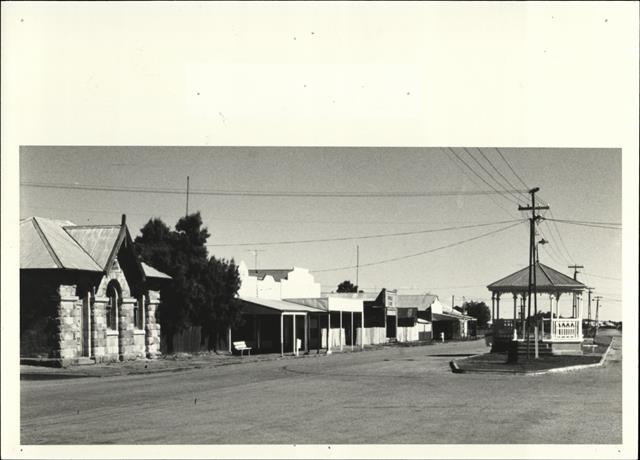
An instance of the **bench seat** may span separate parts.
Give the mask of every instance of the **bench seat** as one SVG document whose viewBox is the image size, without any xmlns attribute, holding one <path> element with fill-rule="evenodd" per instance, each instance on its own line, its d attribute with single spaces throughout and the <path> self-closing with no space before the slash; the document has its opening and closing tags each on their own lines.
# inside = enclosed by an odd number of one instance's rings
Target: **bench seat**
<svg viewBox="0 0 640 460">
<path fill-rule="evenodd" d="M 244 351 L 247 351 L 249 356 L 252 349 L 253 348 L 247 346 L 245 341 L 235 341 L 237 342 L 233 342 L 233 347 L 238 351 L 240 351 L 242 357 Z"/>
</svg>

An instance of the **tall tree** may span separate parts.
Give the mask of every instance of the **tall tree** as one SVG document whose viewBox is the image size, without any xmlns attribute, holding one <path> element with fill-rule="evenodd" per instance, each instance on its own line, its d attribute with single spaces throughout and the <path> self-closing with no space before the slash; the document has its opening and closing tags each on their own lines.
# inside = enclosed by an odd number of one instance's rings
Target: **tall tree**
<svg viewBox="0 0 640 460">
<path fill-rule="evenodd" d="M 150 219 L 141 230 L 141 235 L 135 239 L 136 246 L 143 260 L 158 269 L 172 276 L 172 283 L 162 290 L 158 314 L 163 333 L 167 338 L 168 352 L 173 352 L 171 339 L 175 333 L 189 326 L 202 326 L 203 342 L 208 337 L 210 346 L 214 346 L 219 332 L 237 324 L 240 315 L 234 299 L 240 284 L 237 268 L 232 261 L 218 260 L 213 257 L 209 258 L 206 243 L 210 235 L 207 229 L 203 225 L 201 214 L 197 212 L 179 219 L 173 231 L 159 219 Z"/>
<path fill-rule="evenodd" d="M 215 350 L 221 336 L 225 334 L 229 327 L 234 328 L 241 324 L 240 307 L 236 295 L 241 283 L 237 267 L 233 260 L 218 259 L 212 256 L 208 261 L 204 283 L 206 299 L 199 313 L 199 323 L 202 327 L 203 333 L 202 338 L 204 342 L 205 336 L 209 338 L 209 348 Z"/>
<path fill-rule="evenodd" d="M 358 286 L 354 285 L 350 280 L 346 280 L 342 282 L 337 286 L 337 292 L 340 293 L 354 293 L 358 292 Z"/>
<path fill-rule="evenodd" d="M 487 326 L 487 324 L 491 317 L 491 312 L 489 307 L 483 302 L 468 301 L 463 304 L 463 311 L 465 311 L 467 315 L 473 317 L 477 319 L 477 325 L 479 328 L 483 328 Z"/>
</svg>

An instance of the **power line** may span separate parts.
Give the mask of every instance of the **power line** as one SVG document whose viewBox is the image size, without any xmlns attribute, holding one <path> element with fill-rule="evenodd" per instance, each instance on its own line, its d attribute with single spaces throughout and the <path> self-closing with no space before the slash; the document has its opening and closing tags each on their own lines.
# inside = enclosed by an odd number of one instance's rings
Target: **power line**
<svg viewBox="0 0 640 460">
<path fill-rule="evenodd" d="M 561 234 L 555 221 L 551 220 L 552 226 L 547 225 L 549 228 L 554 230 L 558 236 L 559 241 L 567 256 L 568 257 L 567 262 L 573 263 L 574 259 L 568 249 Z M 555 217 L 552 210 L 549 210 L 549 213 L 553 219 Z M 541 198 L 541 200 L 545 202 L 548 206 L 548 202 L 547 202 Z M 545 218 L 545 223 L 548 220 Z"/>
<path fill-rule="evenodd" d="M 496 179 L 492 173 L 484 167 L 480 161 L 474 156 L 472 154 L 465 146 L 463 149 L 480 167 L 498 186 L 504 190 L 508 190 L 500 181 Z M 521 203 L 521 199 L 514 193 L 510 193 L 515 199 L 514 203 L 519 204 Z M 487 157 L 478 149 L 483 157 Z"/>
<path fill-rule="evenodd" d="M 592 221 L 588 221 L 569 219 L 547 219 L 552 221 L 561 222 L 575 223 L 584 224 L 600 225 L 615 226 L 620 226 L 623 225 L 619 222 L 614 222 Z"/>
<path fill-rule="evenodd" d="M 455 160 L 450 154 L 447 150 L 441 149 L 447 156 L 450 160 L 475 186 L 480 187 L 474 178 L 457 162 Z M 504 207 L 495 199 L 493 195 L 487 195 L 497 206 L 511 216 L 513 216 L 512 212 Z"/>
<path fill-rule="evenodd" d="M 554 262 L 560 266 L 564 265 L 564 262 L 560 261 L 556 256 L 554 253 L 547 249 L 547 245 L 543 245 L 543 250 Z M 544 239 L 548 241 L 548 239 L 543 235 L 542 235 Z"/>
<path fill-rule="evenodd" d="M 605 279 L 610 280 L 618 281 L 622 281 L 621 278 L 610 277 L 583 272 L 583 274 L 597 278 Z"/>
<path fill-rule="evenodd" d="M 506 176 L 505 177 L 502 173 L 480 148 L 476 147 L 476 150 L 478 150 L 482 156 L 496 172 L 509 186 L 512 189 L 517 189 Z M 523 196 L 528 199 L 528 198 L 524 192 L 520 192 L 520 195 Z M 518 195 L 514 195 L 517 200 L 521 199 Z"/>
<path fill-rule="evenodd" d="M 453 191 L 449 190 L 441 191 L 405 192 L 316 192 L 294 191 L 266 191 L 244 190 L 190 190 L 189 195 L 226 196 L 276 197 L 312 197 L 319 198 L 323 197 L 332 198 L 345 197 L 349 198 L 396 197 L 438 197 L 461 196 L 478 196 L 498 194 L 503 196 L 515 191 L 498 191 L 494 187 L 493 191 L 480 190 L 476 191 Z M 185 195 L 184 189 L 137 187 L 127 187 L 105 186 L 74 184 L 63 184 L 28 182 L 23 182 L 19 185 L 29 187 L 74 190 L 118 192 Z"/>
<path fill-rule="evenodd" d="M 521 222 L 518 220 L 506 220 L 508 221 L 492 222 L 462 226 L 458 226 L 407 232 L 401 232 L 381 234 L 353 236 L 351 237 L 324 238 L 320 239 L 292 240 L 269 242 L 232 243 L 208 244 L 209 247 L 227 247 L 250 246 L 282 245 L 293 244 L 313 243 L 320 242 L 345 241 L 359 239 L 368 239 L 388 237 L 406 236 L 462 229 L 475 228 L 508 223 Z"/>
<path fill-rule="evenodd" d="M 496 147 L 495 149 L 499 154 L 500 156 L 507 165 L 512 172 L 520 182 L 527 190 L 530 189 L 523 180 L 517 173 L 502 153 L 499 148 Z"/>
<path fill-rule="evenodd" d="M 360 264 L 360 268 L 388 263 L 415 257 L 435 252 L 453 247 L 485 237 L 507 230 L 521 224 L 524 221 L 520 220 L 514 224 L 470 238 L 446 245 L 416 253 L 397 257 L 364 264 Z M 314 272 L 325 272 L 345 270 L 349 270 L 355 268 L 355 266 L 348 266 L 344 267 L 332 268 L 328 269 L 314 270 Z"/>
<path fill-rule="evenodd" d="M 551 239 L 546 236 L 542 229 L 540 225 L 538 228 L 537 228 L 541 235 L 547 242 L 547 244 L 543 246 L 543 251 L 551 257 L 554 261 L 556 263 L 561 266 L 567 264 L 559 260 L 562 259 L 562 255 L 559 253 L 554 244 L 551 243 Z M 551 250 L 547 250 L 547 246 L 550 246 Z"/>
<path fill-rule="evenodd" d="M 495 192 L 507 200 L 511 203 L 515 202 L 511 199 L 504 195 L 504 192 L 499 191 L 492 185 L 487 181 L 473 168 L 458 155 L 455 150 L 448 146 L 448 150 L 454 154 L 468 169 Z"/>
<path fill-rule="evenodd" d="M 315 224 L 313 225 L 321 224 L 334 225 L 338 224 L 361 225 L 434 225 L 434 221 L 401 221 L 366 220 L 317 220 L 285 219 L 255 219 L 208 217 L 207 221 L 221 222 L 278 223 Z M 61 211 L 89 213 L 116 215 L 121 216 L 123 211 L 108 211 L 93 209 L 84 209 L 47 206 L 24 205 L 21 207 L 32 209 L 57 210 Z M 167 214 L 165 210 L 160 213 L 158 212 L 135 213 L 137 212 L 126 212 L 127 215 L 154 216 L 159 216 L 162 214 Z M 436 224 L 466 224 L 470 222 L 463 221 L 441 221 Z M 182 216 L 175 212 L 169 212 L 168 216 L 178 218 Z"/>
<path fill-rule="evenodd" d="M 607 229 L 614 230 L 621 230 L 621 227 L 613 226 L 619 224 L 607 225 L 599 225 L 586 223 L 582 223 L 574 221 L 564 220 L 559 219 L 547 218 L 547 220 L 554 222 L 586 227 L 595 228 Z"/>
</svg>

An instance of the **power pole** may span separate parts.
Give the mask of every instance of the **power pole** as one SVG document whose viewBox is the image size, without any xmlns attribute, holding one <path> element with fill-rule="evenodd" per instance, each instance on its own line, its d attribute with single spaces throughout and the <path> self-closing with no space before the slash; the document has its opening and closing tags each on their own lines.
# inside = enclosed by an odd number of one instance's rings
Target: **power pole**
<svg viewBox="0 0 640 460">
<path fill-rule="evenodd" d="M 187 176 L 187 180 L 186 197 L 186 212 L 185 217 L 188 216 L 189 212 L 189 176 Z"/>
<path fill-rule="evenodd" d="M 584 266 L 580 265 L 572 265 L 567 267 L 570 268 L 574 269 L 574 274 L 573 279 L 577 281 L 577 274 L 580 273 L 577 269 L 580 268 L 584 268 Z"/>
<path fill-rule="evenodd" d="M 588 310 L 587 329 L 590 333 L 591 331 L 591 295 L 594 289 L 593 287 L 588 287 Z"/>
<path fill-rule="evenodd" d="M 572 265 L 567 267 L 574 270 L 574 272 L 573 279 L 577 281 L 577 274 L 580 273 L 577 268 L 583 268 L 585 267 L 581 265 Z M 573 293 L 572 313 L 572 317 L 576 317 L 577 306 L 576 303 L 576 295 L 577 294 Z"/>
<path fill-rule="evenodd" d="M 356 291 L 358 291 L 359 281 L 359 245 L 357 245 L 356 248 L 357 252 L 356 257 L 357 255 L 356 270 L 356 284 L 355 282 L 356 287 Z"/>
<path fill-rule="evenodd" d="M 598 332 L 599 326 L 599 315 L 600 299 L 602 299 L 602 296 L 596 296 L 594 297 L 596 300 L 596 313 L 595 320 L 596 324 L 595 328 L 595 332 L 594 339 Z"/>
<path fill-rule="evenodd" d="M 535 201 L 535 195 L 539 190 L 539 186 L 529 190 L 531 197 L 531 206 L 518 206 L 518 211 L 531 211 L 530 226 L 529 249 L 529 262 L 528 285 L 528 310 L 527 319 L 531 317 L 531 302 L 532 294 L 534 297 L 534 306 L 535 312 L 537 315 L 536 268 L 534 267 L 535 261 L 535 225 L 540 216 L 536 214 L 536 211 L 541 210 L 548 210 L 550 206 L 536 206 Z M 527 353 L 529 359 L 529 340 L 530 328 L 526 328 Z M 524 323 L 522 328 L 525 328 Z"/>
</svg>

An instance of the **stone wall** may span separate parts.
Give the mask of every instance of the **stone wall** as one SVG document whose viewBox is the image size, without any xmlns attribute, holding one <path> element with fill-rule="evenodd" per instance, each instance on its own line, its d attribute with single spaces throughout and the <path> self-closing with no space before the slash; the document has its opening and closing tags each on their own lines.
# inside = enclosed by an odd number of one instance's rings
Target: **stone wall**
<svg viewBox="0 0 640 460">
<path fill-rule="evenodd" d="M 161 338 L 160 333 L 160 325 L 157 321 L 156 315 L 158 306 L 160 301 L 160 296 L 158 291 L 149 290 L 145 314 L 145 336 L 146 356 L 149 358 L 154 358 L 160 356 L 160 342 Z"/>
<path fill-rule="evenodd" d="M 111 269 L 106 276 L 103 277 L 96 291 L 97 296 L 107 296 L 107 287 L 111 280 L 116 280 L 121 288 L 121 294 L 123 298 L 131 297 L 132 294 L 131 289 L 122 269 L 121 269 L 117 260 L 115 260 L 113 265 Z"/>
<path fill-rule="evenodd" d="M 135 359 L 134 342 L 134 321 L 133 308 L 136 301 L 134 298 L 129 297 L 125 297 L 120 304 L 118 310 L 118 326 L 119 338 L 118 342 L 119 350 L 119 359 L 124 360 Z"/>
<path fill-rule="evenodd" d="M 56 298 L 58 299 L 58 314 L 56 322 L 58 339 L 57 348 L 54 352 L 54 356 L 64 361 L 71 360 L 80 356 L 79 347 L 81 353 L 81 313 L 82 303 L 76 295 L 76 286 L 72 285 L 59 285 Z"/>
<path fill-rule="evenodd" d="M 106 337 L 106 349 L 105 354 L 102 361 L 107 361 L 111 362 L 113 361 L 117 361 L 119 357 L 119 336 L 117 331 L 108 330 Z"/>
<path fill-rule="evenodd" d="M 107 334 L 106 311 L 106 306 L 109 299 L 106 297 L 95 297 L 91 308 L 92 316 L 91 320 L 92 332 L 91 331 L 92 340 L 91 344 L 92 348 L 91 355 L 95 358 L 96 362 L 101 362 L 106 360 L 105 357 L 107 354 Z"/>
<path fill-rule="evenodd" d="M 133 342 L 132 353 L 138 358 L 146 357 L 146 348 L 145 331 L 135 329 L 133 336 Z"/>
</svg>

